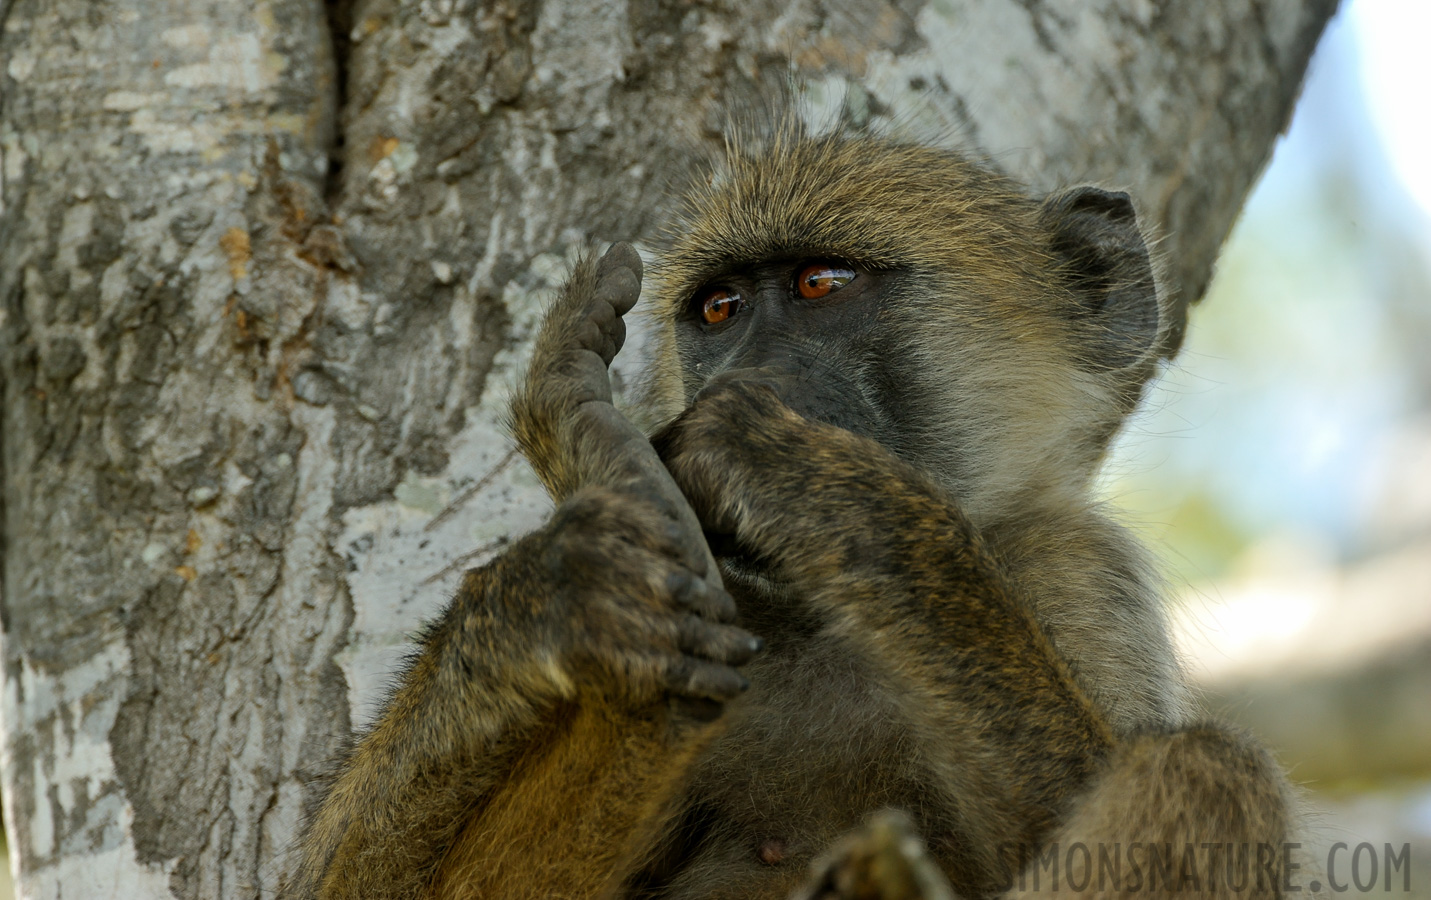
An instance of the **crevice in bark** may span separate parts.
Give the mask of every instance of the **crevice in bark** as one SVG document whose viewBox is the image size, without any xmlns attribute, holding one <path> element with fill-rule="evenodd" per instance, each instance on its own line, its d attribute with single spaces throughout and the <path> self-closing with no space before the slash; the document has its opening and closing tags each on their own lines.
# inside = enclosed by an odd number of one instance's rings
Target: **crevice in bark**
<svg viewBox="0 0 1431 900">
<path fill-rule="evenodd" d="M 5 591 L 7 566 L 8 526 L 6 497 L 8 493 L 9 475 L 6 436 L 9 431 L 4 419 L 0 418 L 0 629 L 6 634 L 10 634 L 10 600 Z M 23 308 L 24 288 L 20 273 L 13 273 L 9 284 L 0 283 L 0 358 L 14 359 L 15 330 L 22 320 L 20 314 Z M 0 366 L 0 417 L 9 408 L 8 382 L 4 366 Z M 0 34 L 3 34 L 4 15 L 8 8 L 8 0 L 0 0 Z M 0 247 L 3 247 L 4 229 L 0 227 Z M 0 113 L 3 113 L 4 104 L 0 101 Z"/>
<path fill-rule="evenodd" d="M 353 8 L 356 0 L 323 0 L 330 35 L 334 72 L 333 100 L 334 104 L 334 121 L 333 140 L 329 152 L 329 166 L 323 189 L 325 198 L 331 209 L 334 205 L 341 187 L 341 180 L 346 154 L 344 117 L 348 95 L 348 80 L 349 58 L 352 48 Z"/>
<path fill-rule="evenodd" d="M 1051 20 L 1061 29 L 1066 31 L 1069 27 L 1069 23 L 1061 17 L 1042 0 L 1016 0 L 1028 15 L 1036 36 L 1042 48 L 1055 57 L 1065 58 L 1049 25 Z"/>
<path fill-rule="evenodd" d="M 8 483 L 8 473 L 6 463 L 6 455 L 5 436 L 8 429 L 0 426 L 0 632 L 9 633 L 8 604 L 5 597 L 7 544 L 7 526 L 5 497 Z M 4 373 L 0 370 L 0 411 L 5 405 L 7 384 Z M 8 353 L 8 337 L 4 331 L 0 329 L 0 345 Z M 0 312 L 5 312 L 4 307 L 0 305 Z"/>
</svg>

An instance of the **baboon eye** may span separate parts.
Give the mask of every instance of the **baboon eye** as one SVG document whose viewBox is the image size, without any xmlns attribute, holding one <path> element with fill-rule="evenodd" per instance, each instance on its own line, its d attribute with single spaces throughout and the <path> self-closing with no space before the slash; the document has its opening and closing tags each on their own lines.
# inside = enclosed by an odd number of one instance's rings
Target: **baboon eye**
<svg viewBox="0 0 1431 900">
<path fill-rule="evenodd" d="M 850 283 L 857 276 L 853 270 L 838 264 L 823 262 L 806 264 L 798 272 L 796 278 L 796 290 L 801 297 L 807 299 L 820 299 Z"/>
<path fill-rule="evenodd" d="M 719 324 L 734 315 L 743 305 L 743 300 L 738 292 L 730 288 L 718 287 L 709 290 L 698 296 L 693 304 L 702 321 L 709 325 Z"/>
</svg>

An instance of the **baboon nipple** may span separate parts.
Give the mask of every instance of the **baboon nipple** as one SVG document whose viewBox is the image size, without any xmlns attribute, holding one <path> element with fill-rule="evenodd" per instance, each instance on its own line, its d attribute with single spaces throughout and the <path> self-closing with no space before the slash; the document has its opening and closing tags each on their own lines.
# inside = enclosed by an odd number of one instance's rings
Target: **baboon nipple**
<svg viewBox="0 0 1431 900">
<path fill-rule="evenodd" d="M 779 839 L 768 839 L 761 843 L 757 851 L 757 858 L 764 864 L 774 866 L 784 861 L 786 854 L 786 843 Z"/>
</svg>

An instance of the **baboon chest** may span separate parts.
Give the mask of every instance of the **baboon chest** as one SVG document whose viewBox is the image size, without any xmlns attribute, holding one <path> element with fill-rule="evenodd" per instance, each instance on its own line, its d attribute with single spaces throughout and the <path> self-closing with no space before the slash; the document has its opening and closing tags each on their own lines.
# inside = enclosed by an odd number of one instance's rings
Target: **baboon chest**
<svg viewBox="0 0 1431 900">
<path fill-rule="evenodd" d="M 758 613 L 741 616 L 752 630 L 767 636 L 767 652 L 746 668 L 752 689 L 727 709 L 728 729 L 708 748 L 696 767 L 687 795 L 684 820 L 676 827 L 682 846 L 659 895 L 666 897 L 782 897 L 808 873 L 811 860 L 841 835 L 881 808 L 895 807 L 917 812 L 930 801 L 895 690 L 842 638 L 801 623 L 788 632 L 770 632 L 789 623 Z M 741 598 L 743 611 L 769 598 Z"/>
</svg>

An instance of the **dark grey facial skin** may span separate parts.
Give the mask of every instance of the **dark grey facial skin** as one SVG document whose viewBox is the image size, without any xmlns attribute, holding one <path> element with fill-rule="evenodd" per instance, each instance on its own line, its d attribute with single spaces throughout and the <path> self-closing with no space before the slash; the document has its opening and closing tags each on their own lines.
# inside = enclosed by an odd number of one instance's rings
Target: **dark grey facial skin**
<svg viewBox="0 0 1431 900">
<path fill-rule="evenodd" d="M 878 440 L 888 434 L 890 424 L 880 402 L 884 379 L 880 349 L 888 335 L 882 319 L 897 274 L 865 269 L 835 260 L 797 258 L 764 262 L 711 280 L 693 295 L 677 326 L 678 349 L 686 377 L 686 403 L 692 403 L 704 387 L 731 379 L 753 379 L 770 385 L 787 405 L 800 414 Z M 825 262 L 855 272 L 853 280 L 818 299 L 803 298 L 796 289 L 797 273 L 813 262 Z M 740 307 L 726 320 L 714 325 L 704 322 L 700 313 L 704 296 L 717 287 L 740 296 Z"/>
</svg>

